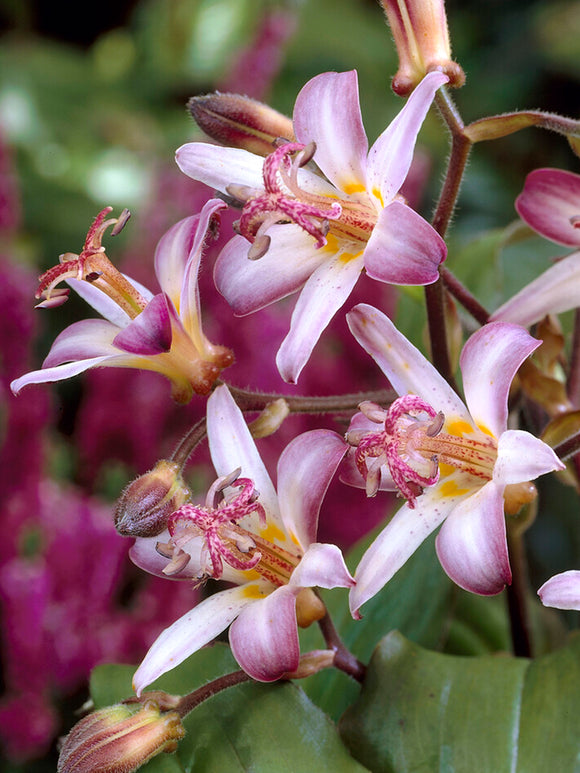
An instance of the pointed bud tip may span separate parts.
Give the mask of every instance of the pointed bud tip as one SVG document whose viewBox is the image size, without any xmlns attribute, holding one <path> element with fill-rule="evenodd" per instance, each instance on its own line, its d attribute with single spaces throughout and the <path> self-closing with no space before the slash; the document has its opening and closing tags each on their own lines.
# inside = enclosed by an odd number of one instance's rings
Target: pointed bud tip
<svg viewBox="0 0 580 773">
<path fill-rule="evenodd" d="M 124 536 L 139 537 L 150 537 L 158 535 L 165 529 L 169 516 L 190 498 L 190 492 L 183 480 L 179 466 L 176 463 L 161 459 L 154 468 L 130 483 L 119 498 L 114 513 L 114 520 L 117 531 Z"/>
<path fill-rule="evenodd" d="M 266 156 L 271 153 L 273 144 L 277 137 L 287 137 L 292 141 L 294 134 L 291 119 L 262 103 L 242 95 L 216 92 L 210 94 L 193 97 L 188 101 L 188 110 L 201 130 L 212 139 L 226 146 L 244 149 L 261 156 Z"/>
<path fill-rule="evenodd" d="M 162 712 L 154 700 L 146 700 L 136 708 L 125 704 L 118 704 L 101 709 L 90 714 L 77 723 L 61 744 L 57 773 L 91 773 L 96 770 L 108 773 L 131 773 L 162 752 L 170 753 L 176 750 L 178 742 L 186 734 L 177 711 Z"/>
</svg>

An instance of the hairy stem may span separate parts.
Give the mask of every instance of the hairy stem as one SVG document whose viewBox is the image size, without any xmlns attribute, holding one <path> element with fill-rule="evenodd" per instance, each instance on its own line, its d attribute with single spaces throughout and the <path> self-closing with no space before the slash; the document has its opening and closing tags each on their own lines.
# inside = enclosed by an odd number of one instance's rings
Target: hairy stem
<svg viewBox="0 0 580 773">
<path fill-rule="evenodd" d="M 346 413 L 356 410 L 361 402 L 366 401 L 376 402 L 383 405 L 390 404 L 397 396 L 393 390 L 375 390 L 366 392 L 317 397 L 296 395 L 292 396 L 274 393 L 257 393 L 232 386 L 227 386 L 242 411 L 257 411 L 262 410 L 270 403 L 281 398 L 287 403 L 291 414 L 329 414 Z"/>
<path fill-rule="evenodd" d="M 224 690 L 246 681 L 251 681 L 251 677 L 242 670 L 238 670 L 217 678 L 189 694 L 182 697 L 175 709 L 180 715 L 183 718 L 188 715 L 191 711 L 205 701 Z"/>
<path fill-rule="evenodd" d="M 454 210 L 472 142 L 464 135 L 464 124 L 446 89 L 442 87 L 437 93 L 435 99 L 437 106 L 451 133 L 451 149 L 445 177 L 432 223 L 436 231 L 444 238 Z M 448 347 L 444 309 L 445 309 L 445 288 L 441 276 L 436 283 L 425 287 L 425 293 L 431 351 L 434 366 L 453 388 L 455 387 Z"/>
<path fill-rule="evenodd" d="M 484 325 L 489 321 L 490 314 L 458 279 L 447 268 L 442 266 L 440 269 L 440 276 L 446 288 L 451 294 L 469 313 L 479 324 Z"/>
</svg>

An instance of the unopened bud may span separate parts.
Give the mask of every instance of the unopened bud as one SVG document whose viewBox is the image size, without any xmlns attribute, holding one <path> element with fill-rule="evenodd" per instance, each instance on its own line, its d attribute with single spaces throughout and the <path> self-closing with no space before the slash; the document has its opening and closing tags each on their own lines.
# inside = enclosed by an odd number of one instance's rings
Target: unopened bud
<svg viewBox="0 0 580 773">
<path fill-rule="evenodd" d="M 96 711 L 85 717 L 73 727 L 62 743 L 57 769 L 58 773 L 132 773 L 159 753 L 175 751 L 179 740 L 186 734 L 177 711 L 162 712 L 155 701 L 147 700 L 137 709 L 133 706 L 119 704 Z"/>
<path fill-rule="evenodd" d="M 408 96 L 428 72 L 437 71 L 445 73 L 449 78 L 449 86 L 460 87 L 465 83 L 465 75 L 460 65 L 452 61 L 445 9 L 443 0 L 382 0 L 382 4 L 392 31 L 399 58 L 399 69 L 392 81 L 392 88 L 399 96 Z"/>
<path fill-rule="evenodd" d="M 299 666 L 295 671 L 286 673 L 283 678 L 290 679 L 296 679 L 305 678 L 313 675 L 326 668 L 334 666 L 335 650 L 314 650 L 300 656 Z"/>
<path fill-rule="evenodd" d="M 327 611 L 323 602 L 311 588 L 302 588 L 296 598 L 296 613 L 297 623 L 299 627 L 304 628 L 309 627 L 312 623 L 316 622 L 324 617 Z"/>
<path fill-rule="evenodd" d="M 284 398 L 279 398 L 267 404 L 256 419 L 249 424 L 250 430 L 254 438 L 263 438 L 272 434 L 277 431 L 290 412 L 288 404 Z"/>
<path fill-rule="evenodd" d="M 248 97 L 235 94 L 222 94 L 217 92 L 206 95 L 194 97 L 189 100 L 188 109 L 199 127 L 212 139 L 225 146 L 244 149 L 264 157 L 272 153 L 274 142 L 281 137 L 293 142 L 294 132 L 291 119 L 266 105 Z"/>
<path fill-rule="evenodd" d="M 510 484 L 505 487 L 504 494 L 504 510 L 506 515 L 513 516 L 517 515 L 524 506 L 532 503 L 537 498 L 537 489 L 532 481 L 515 484 Z"/>
<path fill-rule="evenodd" d="M 131 482 L 125 489 L 118 500 L 114 513 L 114 521 L 117 531 L 124 536 L 137 537 L 153 537 L 161 533 L 166 527 L 169 516 L 190 499 L 191 492 L 184 482 L 181 473 L 180 467 L 177 463 L 161 459 L 153 469 Z"/>
</svg>

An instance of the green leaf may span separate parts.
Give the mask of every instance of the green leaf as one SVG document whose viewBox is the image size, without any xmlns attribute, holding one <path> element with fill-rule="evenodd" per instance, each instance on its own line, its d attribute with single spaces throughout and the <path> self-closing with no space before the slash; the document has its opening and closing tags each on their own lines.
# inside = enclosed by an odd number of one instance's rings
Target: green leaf
<svg viewBox="0 0 580 773">
<path fill-rule="evenodd" d="M 450 613 L 454 586 L 442 569 L 435 552 L 433 535 L 426 540 L 380 592 L 362 607 L 362 621 L 353 621 L 349 611 L 347 593 L 337 590 L 323 595 L 331 617 L 346 647 L 363 662 L 367 662 L 376 644 L 385 634 L 394 629 L 400 630 L 410 639 L 428 647 L 437 647 L 441 642 L 441 634 Z M 311 699 L 336 720 L 358 695 L 358 684 L 335 669 L 316 674 L 302 684 Z M 301 635 L 301 652 L 323 646 L 317 627 L 312 626 Z M 376 535 L 376 530 L 353 549 L 347 557 L 349 567 L 354 570 L 364 552 Z"/>
<path fill-rule="evenodd" d="M 314 706 L 299 687 L 288 683 L 265 685 L 251 683 L 233 687 L 211 698 L 191 712 L 185 719 L 186 737 L 180 742 L 176 756 L 159 755 L 141 769 L 149 773 L 175 773 L 179 771 L 218 772 L 255 771 L 259 773 L 309 773 L 314 768 L 318 771 L 361 773 L 365 769 L 352 759 L 340 738 L 335 725 L 318 707 Z M 150 689 L 162 689 L 169 693 L 184 694 L 219 676 L 238 669 L 227 645 L 217 644 L 199 651 L 179 666 L 156 681 Z M 97 708 L 121 701 L 132 694 L 131 680 L 136 667 L 124 665 L 104 665 L 95 668 L 91 676 L 91 694 Z"/>
<path fill-rule="evenodd" d="M 577 719 L 580 709 L 580 637 L 572 638 L 567 647 L 533 661 L 505 656 L 459 657 L 430 652 L 407 640 L 400 633 L 394 632 L 384 638 L 373 655 L 359 701 L 347 711 L 340 725 L 341 734 L 354 756 L 371 770 L 386 773 L 465 771 L 472 773 L 577 771 L 580 747 Z"/>
<path fill-rule="evenodd" d="M 258 773 L 342 773 L 362 773 L 365 769 L 351 757 L 339 737 L 335 726 L 321 710 L 312 704 L 300 688 L 291 682 L 263 685 L 246 683 L 219 694 L 203 704 L 190 715 L 195 725 L 193 754 L 185 767 L 198 773 L 240 773 L 247 771 Z"/>
</svg>

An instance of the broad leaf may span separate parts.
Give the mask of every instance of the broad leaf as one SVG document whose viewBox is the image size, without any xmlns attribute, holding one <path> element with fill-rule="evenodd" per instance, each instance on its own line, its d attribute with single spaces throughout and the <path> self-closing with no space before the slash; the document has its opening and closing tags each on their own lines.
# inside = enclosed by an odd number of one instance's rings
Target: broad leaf
<svg viewBox="0 0 580 773">
<path fill-rule="evenodd" d="M 359 701 L 347 711 L 340 724 L 341 734 L 354 755 L 371 770 L 392 773 L 448 771 L 468 771 L 472 773 L 536 773 L 577 770 L 580 751 L 580 737 L 577 720 L 580 710 L 580 694 L 577 688 L 580 677 L 580 637 L 573 638 L 567 647 L 535 660 L 490 655 L 470 658 L 451 656 L 427 651 L 395 632 L 384 638 L 373 655 Z"/>
<path fill-rule="evenodd" d="M 141 769 L 149 773 L 177 773 L 181 772 L 210 773 L 253 771 L 257 773 L 309 773 L 313 770 L 331 773 L 364 773 L 365 769 L 351 757 L 340 738 L 335 725 L 321 710 L 312 703 L 298 686 L 288 683 L 268 685 L 246 683 L 229 689 L 213 697 L 195 709 L 184 721 L 187 733 L 175 755 L 160 755 Z M 170 693 L 182 694 L 237 668 L 227 645 L 218 644 L 199 651 L 178 667 L 155 682 L 150 689 L 162 689 Z M 97 667 L 92 673 L 91 693 L 97 708 L 117 702 L 132 695 L 131 681 L 135 666 L 109 665 Z"/>
</svg>

